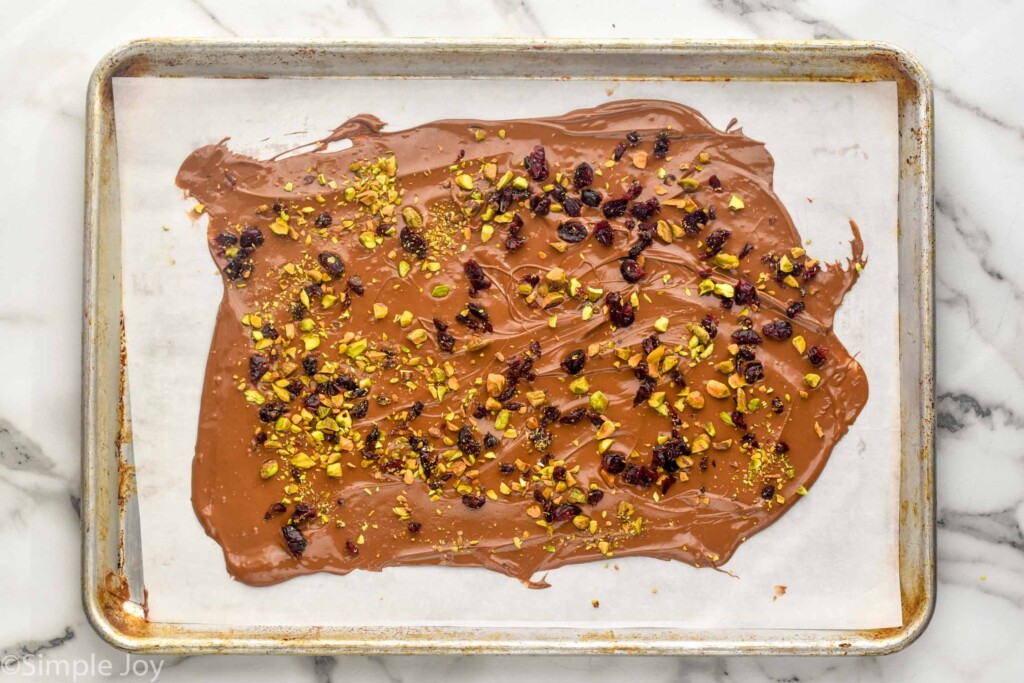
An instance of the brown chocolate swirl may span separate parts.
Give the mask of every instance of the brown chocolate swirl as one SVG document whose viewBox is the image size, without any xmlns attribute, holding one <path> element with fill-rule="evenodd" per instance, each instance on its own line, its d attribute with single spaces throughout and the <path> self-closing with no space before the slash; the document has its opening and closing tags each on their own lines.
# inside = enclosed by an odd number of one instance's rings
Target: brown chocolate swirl
<svg viewBox="0 0 1024 683">
<path fill-rule="evenodd" d="M 868 399 L 866 374 L 831 331 L 834 314 L 859 273 L 863 249 L 855 227 L 850 267 L 819 264 L 804 253 L 800 236 L 772 189 L 773 160 L 763 145 L 737 132 L 721 132 L 690 108 L 661 101 L 622 101 L 550 118 L 502 121 L 448 120 L 391 133 L 373 116 L 356 116 L 309 150 L 262 161 L 232 153 L 225 143 L 198 148 L 183 164 L 176 179 L 209 215 L 209 247 L 226 283 L 207 366 L 193 474 L 193 506 L 207 533 L 222 546 L 230 573 L 247 584 L 272 584 L 300 574 L 421 564 L 481 566 L 529 581 L 537 572 L 576 562 L 635 555 L 677 559 L 696 566 L 721 566 L 743 541 L 775 521 L 807 492 Z M 328 149 L 338 140 L 352 141 L 348 149 Z"/>
</svg>

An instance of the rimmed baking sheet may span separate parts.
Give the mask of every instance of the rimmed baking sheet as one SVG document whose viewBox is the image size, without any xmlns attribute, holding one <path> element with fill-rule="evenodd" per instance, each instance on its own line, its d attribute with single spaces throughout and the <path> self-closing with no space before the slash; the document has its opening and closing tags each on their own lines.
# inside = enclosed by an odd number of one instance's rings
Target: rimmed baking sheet
<svg viewBox="0 0 1024 683">
<path fill-rule="evenodd" d="M 610 629 L 875 629 L 900 626 L 904 620 L 900 571 L 901 429 L 900 359 L 891 351 L 901 345 L 897 293 L 904 259 L 897 249 L 900 142 L 896 83 L 748 82 L 688 82 L 676 79 L 589 79 L 571 80 L 433 81 L 428 79 L 236 80 L 128 78 L 113 82 L 120 178 L 121 259 L 132 432 L 142 526 L 141 554 L 151 622 L 204 624 L 241 628 L 259 625 L 373 628 L 388 625 L 506 630 L 519 628 Z M 217 546 L 202 533 L 188 503 L 190 465 L 203 366 L 221 285 L 206 247 L 204 229 L 191 223 L 172 175 L 191 148 L 231 135 L 233 147 L 263 156 L 318 136 L 352 114 L 375 113 L 396 129 L 443 117 L 503 118 L 548 115 L 629 96 L 669 99 L 696 107 L 720 128 L 735 116 L 748 136 L 765 141 L 776 160 L 775 188 L 816 256 L 832 260 L 848 255 L 849 218 L 855 218 L 863 230 L 870 267 L 836 318 L 838 335 L 863 363 L 871 383 L 871 401 L 849 435 L 843 439 L 810 496 L 780 522 L 745 544 L 726 568 L 736 576 L 640 558 L 562 568 L 550 574 L 551 589 L 530 592 L 511 579 L 480 570 L 415 568 L 302 578 L 277 587 L 253 589 L 229 580 Z M 160 389 L 172 381 L 179 397 L 195 396 L 170 407 Z M 479 611 L 480 596 L 503 607 L 498 615 Z M 525 95 L 498 101 L 493 92 L 511 90 Z M 179 339 L 167 337 L 168 326 L 192 331 Z"/>
</svg>

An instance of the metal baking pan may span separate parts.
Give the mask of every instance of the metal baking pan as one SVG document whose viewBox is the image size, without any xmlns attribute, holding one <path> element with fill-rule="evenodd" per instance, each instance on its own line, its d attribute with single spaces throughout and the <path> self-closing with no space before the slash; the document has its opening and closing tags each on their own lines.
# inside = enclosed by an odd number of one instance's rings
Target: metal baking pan
<svg viewBox="0 0 1024 683">
<path fill-rule="evenodd" d="M 922 633 L 932 614 L 935 598 L 933 288 L 933 151 L 931 86 L 923 69 L 907 52 L 888 44 L 860 42 L 424 40 L 275 42 L 258 41 L 142 40 L 115 49 L 98 64 L 89 83 L 87 112 L 83 374 L 83 563 L 82 584 L 84 608 L 93 626 L 105 639 L 124 650 L 167 653 L 291 653 L 324 654 L 439 653 L 708 655 L 713 654 L 885 654 L 904 648 Z M 262 77 L 441 78 L 510 77 L 525 74 L 540 78 L 832 81 L 893 81 L 897 84 L 899 139 L 899 321 L 901 393 L 900 572 L 903 626 L 876 630 L 657 629 L 479 628 L 224 627 L 150 622 L 146 617 L 138 520 L 122 338 L 120 203 L 112 85 L 113 77 L 164 77 L 257 78 Z"/>
</svg>

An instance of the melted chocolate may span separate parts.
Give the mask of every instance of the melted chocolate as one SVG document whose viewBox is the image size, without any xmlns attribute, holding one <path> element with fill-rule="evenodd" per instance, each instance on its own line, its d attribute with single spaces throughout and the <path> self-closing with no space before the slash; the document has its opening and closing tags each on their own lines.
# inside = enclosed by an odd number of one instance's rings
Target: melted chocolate
<svg viewBox="0 0 1024 683">
<path fill-rule="evenodd" d="M 537 572 L 576 562 L 637 555 L 676 559 L 697 566 L 723 565 L 743 541 L 781 517 L 810 487 L 868 399 L 866 374 L 832 333 L 832 318 L 859 271 L 863 248 L 855 226 L 851 266 L 819 265 L 802 254 L 800 236 L 772 189 L 773 160 L 763 145 L 737 132 L 720 132 L 689 107 L 660 101 L 622 101 L 550 118 L 507 121 L 444 120 L 389 134 L 374 116 L 355 117 L 308 151 L 263 161 L 238 155 L 223 143 L 199 148 L 182 165 L 177 180 L 208 214 L 210 250 L 226 281 L 208 361 L 193 471 L 193 507 L 206 532 L 221 545 L 231 574 L 249 585 L 273 584 L 300 574 L 421 564 L 482 566 L 529 582 Z M 762 333 L 766 323 L 788 321 L 808 351 Z M 608 311 L 615 294 L 634 307 L 632 324 Z M 585 366 L 569 376 L 562 360 L 582 349 Z M 750 326 L 762 343 L 740 346 L 731 338 Z M 709 395 L 709 379 L 729 391 L 724 399 Z M 338 140 L 352 141 L 348 149 L 328 150 Z M 564 425 L 573 410 L 590 414 Z M 756 303 L 740 280 L 756 285 Z"/>
</svg>

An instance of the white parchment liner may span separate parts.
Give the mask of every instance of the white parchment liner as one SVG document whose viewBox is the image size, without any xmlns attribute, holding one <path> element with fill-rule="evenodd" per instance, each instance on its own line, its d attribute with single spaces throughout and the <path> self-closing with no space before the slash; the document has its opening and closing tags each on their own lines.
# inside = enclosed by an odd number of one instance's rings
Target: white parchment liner
<svg viewBox="0 0 1024 683">
<path fill-rule="evenodd" d="M 895 84 L 508 80 L 503 81 L 296 79 L 261 80 L 117 78 L 114 85 L 123 239 L 123 291 L 133 436 L 141 517 L 144 572 L 151 621 L 232 625 L 511 625 L 603 627 L 881 628 L 902 623 L 898 579 L 899 397 L 897 318 L 897 118 Z M 849 256 L 849 218 L 860 224 L 869 261 L 865 274 L 836 316 L 837 335 L 866 368 L 871 399 L 848 435 L 841 440 L 812 492 L 781 520 L 743 545 L 722 572 L 641 557 L 565 567 L 549 573 L 550 589 L 532 591 L 513 579 L 481 569 L 421 567 L 301 577 L 273 587 L 251 588 L 229 578 L 219 546 L 205 535 L 190 506 L 191 472 L 205 362 L 223 285 L 207 249 L 205 219 L 194 224 L 174 179 L 180 163 L 195 148 L 230 136 L 233 150 L 265 157 L 318 137 L 359 112 L 375 114 L 395 130 L 442 118 L 511 118 L 555 115 L 621 98 L 661 98 L 693 106 L 721 129 L 735 116 L 746 135 L 765 142 L 776 161 L 775 188 L 815 257 L 831 261 Z"/>
</svg>

